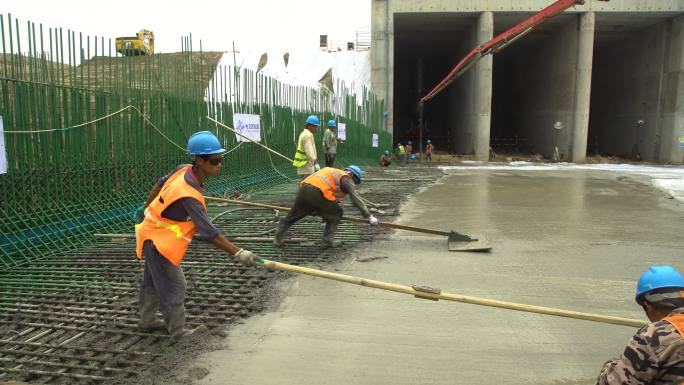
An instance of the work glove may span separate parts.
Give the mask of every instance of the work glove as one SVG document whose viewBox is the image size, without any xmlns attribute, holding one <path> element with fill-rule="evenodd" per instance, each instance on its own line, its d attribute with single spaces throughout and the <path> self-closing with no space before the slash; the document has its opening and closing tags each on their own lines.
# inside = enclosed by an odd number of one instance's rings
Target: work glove
<svg viewBox="0 0 684 385">
<path fill-rule="evenodd" d="M 254 253 L 248 250 L 242 248 L 234 255 L 237 256 L 244 265 L 248 267 L 256 266 L 258 256 Z"/>
<path fill-rule="evenodd" d="M 134 214 L 134 219 L 137 224 L 141 223 L 144 221 L 145 215 L 144 217 L 145 207 L 143 206 L 141 206 L 137 208 Z"/>
<path fill-rule="evenodd" d="M 319 171 L 321 168 L 319 164 L 317 163 L 313 165 L 315 166 L 314 167 L 315 171 Z"/>
<path fill-rule="evenodd" d="M 370 225 L 375 226 L 377 226 L 379 223 L 378 219 L 372 215 L 370 215 L 368 219 Z"/>
</svg>

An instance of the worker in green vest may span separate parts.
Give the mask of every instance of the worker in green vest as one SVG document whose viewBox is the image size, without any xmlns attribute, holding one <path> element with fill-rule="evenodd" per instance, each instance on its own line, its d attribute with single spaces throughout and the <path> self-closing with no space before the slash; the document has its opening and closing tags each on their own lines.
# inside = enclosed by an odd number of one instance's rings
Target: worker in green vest
<svg viewBox="0 0 684 385">
<path fill-rule="evenodd" d="M 314 134 L 318 129 L 320 125 L 320 121 L 318 117 L 314 115 L 310 115 L 306 120 L 306 124 L 305 127 L 299 135 L 297 149 L 292 163 L 297 169 L 297 173 L 300 179 L 303 180 L 307 177 L 320 169 L 320 167 L 317 162 L 317 155 Z"/>
<path fill-rule="evenodd" d="M 398 141 L 398 147 L 397 145 L 396 152 L 398 157 L 400 161 L 402 166 L 406 164 L 406 153 L 405 148 L 400 141 L 399 143 Z"/>
</svg>

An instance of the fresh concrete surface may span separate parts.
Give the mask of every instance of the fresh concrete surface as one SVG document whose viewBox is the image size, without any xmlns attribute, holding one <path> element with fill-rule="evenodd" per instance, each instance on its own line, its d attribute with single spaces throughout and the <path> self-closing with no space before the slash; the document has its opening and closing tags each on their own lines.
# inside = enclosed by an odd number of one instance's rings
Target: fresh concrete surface
<svg viewBox="0 0 684 385">
<path fill-rule="evenodd" d="M 447 292 L 634 318 L 645 317 L 632 299 L 637 277 L 652 263 L 670 263 L 682 269 L 681 221 L 684 209 L 651 188 L 623 175 L 593 171 L 526 171 L 459 170 L 414 196 L 402 208 L 401 223 L 489 236 L 496 247 L 490 254 L 449 253 L 445 239 L 402 232 L 394 233 L 388 241 L 378 241 L 339 264 L 325 268 L 343 273 L 403 284 L 419 284 L 438 287 Z M 635 329 L 625 327 L 441 301 L 433 302 L 395 293 L 302 276 L 282 282 L 283 301 L 275 311 L 254 317 L 229 332 L 225 350 L 205 354 L 195 363 L 210 370 L 198 384 L 496 384 L 593 384 L 602 362 L 620 353 Z M 362 263 L 356 259 L 370 256 L 388 258 Z"/>
</svg>

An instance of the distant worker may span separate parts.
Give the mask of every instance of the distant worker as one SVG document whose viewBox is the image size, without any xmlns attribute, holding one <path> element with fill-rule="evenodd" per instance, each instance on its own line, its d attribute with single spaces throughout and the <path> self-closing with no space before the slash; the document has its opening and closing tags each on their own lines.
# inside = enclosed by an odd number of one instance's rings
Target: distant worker
<svg viewBox="0 0 684 385">
<path fill-rule="evenodd" d="M 632 338 L 620 358 L 606 361 L 597 380 L 597 385 L 624 385 L 683 384 L 684 377 L 684 278 L 677 270 L 670 266 L 651 266 L 639 279 L 636 292 L 636 301 L 644 310 L 651 323 L 640 328 Z"/>
<path fill-rule="evenodd" d="M 381 167 L 387 167 L 392 163 L 391 159 L 390 152 L 389 150 L 385 150 L 383 154 L 380 158 L 379 163 Z"/>
<path fill-rule="evenodd" d="M 313 134 L 317 131 L 320 125 L 320 121 L 318 117 L 314 115 L 310 115 L 306 120 L 305 126 L 298 138 L 297 147 L 293 162 L 292 161 L 293 166 L 297 167 L 297 173 L 301 180 L 302 180 L 321 168 L 320 167 L 317 162 L 317 154 L 315 144 L 315 139 Z"/>
<path fill-rule="evenodd" d="M 351 198 L 353 204 L 372 225 L 378 225 L 378 221 L 367 208 L 356 191 L 354 187 L 362 182 L 362 172 L 360 168 L 352 165 L 343 170 L 326 167 L 316 172 L 302 181 L 296 196 L 294 204 L 288 215 L 280 220 L 274 240 L 274 246 L 281 247 L 284 243 L 284 237 L 291 226 L 304 217 L 314 214 L 321 216 L 326 223 L 323 235 L 323 246 L 328 247 L 337 247 L 341 245 L 340 241 L 334 239 L 334 234 L 343 214 L 342 202 L 348 194 Z"/>
<path fill-rule="evenodd" d="M 325 151 L 326 163 L 325 162 L 326 167 L 333 167 L 336 153 L 337 143 L 337 136 L 335 131 L 337 126 L 336 121 L 330 120 L 327 124 L 327 128 L 324 135 L 324 140 L 323 142 Z"/>
<path fill-rule="evenodd" d="M 192 135 L 188 141 L 187 150 L 194 163 L 180 165 L 159 180 L 149 194 L 146 203 L 136 211 L 139 223 L 135 226 L 136 238 L 136 256 L 145 261 L 142 286 L 139 295 L 139 305 L 140 317 L 138 324 L 140 331 L 150 331 L 156 329 L 166 329 L 170 335 L 172 344 L 196 331 L 185 329 L 185 311 L 184 304 L 186 289 L 186 281 L 181 265 L 187 249 L 197 230 L 199 239 L 208 242 L 236 257 L 246 266 L 255 266 L 257 256 L 252 252 L 238 247 L 226 239 L 212 223 L 207 214 L 207 207 L 203 196 L 205 180 L 219 172 L 225 151 L 221 146 L 218 139 L 210 131 L 202 131 Z M 164 323 L 156 317 L 156 313 L 160 305 L 164 318 Z"/>
<path fill-rule="evenodd" d="M 412 148 L 412 142 L 409 140 L 407 143 L 407 145 L 405 147 L 406 156 L 407 160 L 411 157 L 413 153 Z"/>
<path fill-rule="evenodd" d="M 398 142 L 398 145 L 396 150 L 397 156 L 402 166 L 404 166 L 406 161 L 406 152 L 404 147 L 401 142 Z"/>
<path fill-rule="evenodd" d="M 431 142 L 432 141 L 428 139 L 425 151 L 426 157 L 426 161 L 428 161 L 432 162 L 432 155 L 434 151 L 434 147 Z"/>
</svg>

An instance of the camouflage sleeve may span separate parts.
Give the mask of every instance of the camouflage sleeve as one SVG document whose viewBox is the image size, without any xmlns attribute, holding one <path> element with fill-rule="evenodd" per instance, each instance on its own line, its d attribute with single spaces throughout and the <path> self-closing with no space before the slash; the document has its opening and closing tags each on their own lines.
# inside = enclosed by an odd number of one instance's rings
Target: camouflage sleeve
<svg viewBox="0 0 684 385">
<path fill-rule="evenodd" d="M 653 334 L 653 324 L 650 324 L 640 329 L 632 338 L 621 356 L 617 359 L 607 361 L 604 365 L 597 380 L 597 385 L 638 385 L 651 384 L 653 379 L 657 375 L 658 359 L 653 347 L 649 342 L 651 339 L 647 337 Z"/>
</svg>

